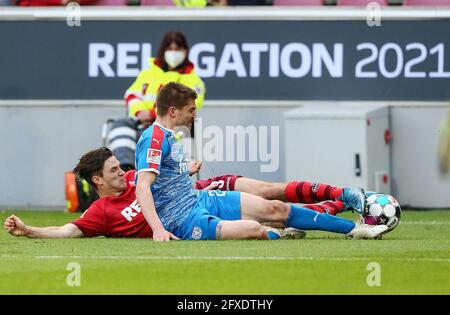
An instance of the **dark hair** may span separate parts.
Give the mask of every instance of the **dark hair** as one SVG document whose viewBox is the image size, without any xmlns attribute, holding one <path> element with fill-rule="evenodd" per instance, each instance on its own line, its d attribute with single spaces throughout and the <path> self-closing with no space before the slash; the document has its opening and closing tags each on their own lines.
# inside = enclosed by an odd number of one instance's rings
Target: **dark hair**
<svg viewBox="0 0 450 315">
<path fill-rule="evenodd" d="M 189 54 L 189 50 L 188 45 L 186 38 L 182 32 L 178 31 L 168 31 L 164 36 L 158 50 L 157 59 L 165 65 L 166 64 L 165 60 L 164 55 L 165 52 L 172 42 L 175 42 L 177 46 L 183 48 L 187 50 L 186 59 Z"/>
<path fill-rule="evenodd" d="M 156 111 L 158 116 L 163 116 L 167 114 L 169 107 L 173 106 L 178 109 L 181 109 L 187 105 L 190 99 L 195 100 L 197 97 L 197 93 L 191 88 L 179 83 L 174 82 L 170 82 L 161 88 L 157 96 L 156 103 L 157 110 Z"/>
<path fill-rule="evenodd" d="M 93 176 L 103 176 L 103 169 L 105 161 L 113 155 L 112 151 L 105 147 L 101 147 L 90 151 L 83 155 L 80 159 L 78 163 L 72 171 L 81 178 L 85 180 L 96 189 L 96 185 L 92 181 Z"/>
</svg>

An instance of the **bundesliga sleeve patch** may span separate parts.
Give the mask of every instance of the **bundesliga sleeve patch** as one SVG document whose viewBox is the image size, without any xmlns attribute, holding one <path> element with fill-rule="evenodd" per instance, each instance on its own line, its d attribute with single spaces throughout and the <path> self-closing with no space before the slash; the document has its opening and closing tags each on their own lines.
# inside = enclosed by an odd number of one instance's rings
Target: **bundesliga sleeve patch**
<svg viewBox="0 0 450 315">
<path fill-rule="evenodd" d="M 147 163 L 150 164 L 155 164 L 160 165 L 161 163 L 161 150 L 153 149 L 149 149 L 147 153 Z"/>
</svg>

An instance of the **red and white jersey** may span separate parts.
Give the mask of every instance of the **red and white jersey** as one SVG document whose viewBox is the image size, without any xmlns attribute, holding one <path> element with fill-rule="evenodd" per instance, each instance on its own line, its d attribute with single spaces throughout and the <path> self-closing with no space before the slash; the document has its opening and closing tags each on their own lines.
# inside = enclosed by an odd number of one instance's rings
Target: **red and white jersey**
<svg viewBox="0 0 450 315">
<path fill-rule="evenodd" d="M 127 183 L 127 189 L 121 194 L 117 196 L 109 196 L 98 199 L 86 210 L 80 218 L 71 223 L 75 225 L 82 231 L 85 237 L 105 236 L 118 238 L 122 237 L 145 238 L 152 238 L 152 231 L 145 219 L 142 213 L 135 194 L 134 175 L 134 171 L 126 173 L 124 177 Z"/>
</svg>

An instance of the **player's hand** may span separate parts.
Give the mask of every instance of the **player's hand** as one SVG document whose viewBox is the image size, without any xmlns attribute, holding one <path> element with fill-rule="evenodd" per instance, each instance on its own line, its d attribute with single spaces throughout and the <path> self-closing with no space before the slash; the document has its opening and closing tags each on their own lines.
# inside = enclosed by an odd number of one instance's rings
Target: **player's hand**
<svg viewBox="0 0 450 315">
<path fill-rule="evenodd" d="M 6 219 L 4 223 L 4 227 L 8 233 L 9 233 L 14 236 L 24 236 L 26 233 L 26 226 L 21 219 L 20 219 L 14 215 L 12 215 Z"/>
<path fill-rule="evenodd" d="M 189 175 L 191 176 L 195 174 L 200 170 L 202 166 L 202 163 L 203 162 L 194 160 L 195 161 L 191 161 L 188 163 L 189 171 Z"/>
<path fill-rule="evenodd" d="M 179 238 L 178 238 L 171 233 L 164 229 L 165 228 L 159 228 L 161 229 L 154 230 L 153 233 L 153 240 L 156 241 L 169 241 L 170 239 L 175 240 L 179 240 Z"/>
</svg>

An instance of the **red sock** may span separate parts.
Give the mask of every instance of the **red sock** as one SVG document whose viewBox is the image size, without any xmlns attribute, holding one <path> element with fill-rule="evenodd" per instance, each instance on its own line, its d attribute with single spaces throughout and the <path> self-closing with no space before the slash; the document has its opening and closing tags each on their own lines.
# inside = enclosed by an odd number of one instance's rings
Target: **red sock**
<svg viewBox="0 0 450 315">
<path fill-rule="evenodd" d="M 317 183 L 307 182 L 290 182 L 287 186 L 285 191 L 285 195 L 288 201 L 294 203 L 302 203 L 309 204 L 329 200 L 334 200 L 340 196 L 343 192 L 343 188 L 335 187 L 329 185 Z"/>
<path fill-rule="evenodd" d="M 303 205 L 304 208 L 307 208 L 316 211 L 316 212 L 327 213 L 331 215 L 335 215 L 345 209 L 344 203 L 341 201 L 337 200 L 335 201 L 328 201 L 321 204 L 311 204 Z"/>
</svg>

